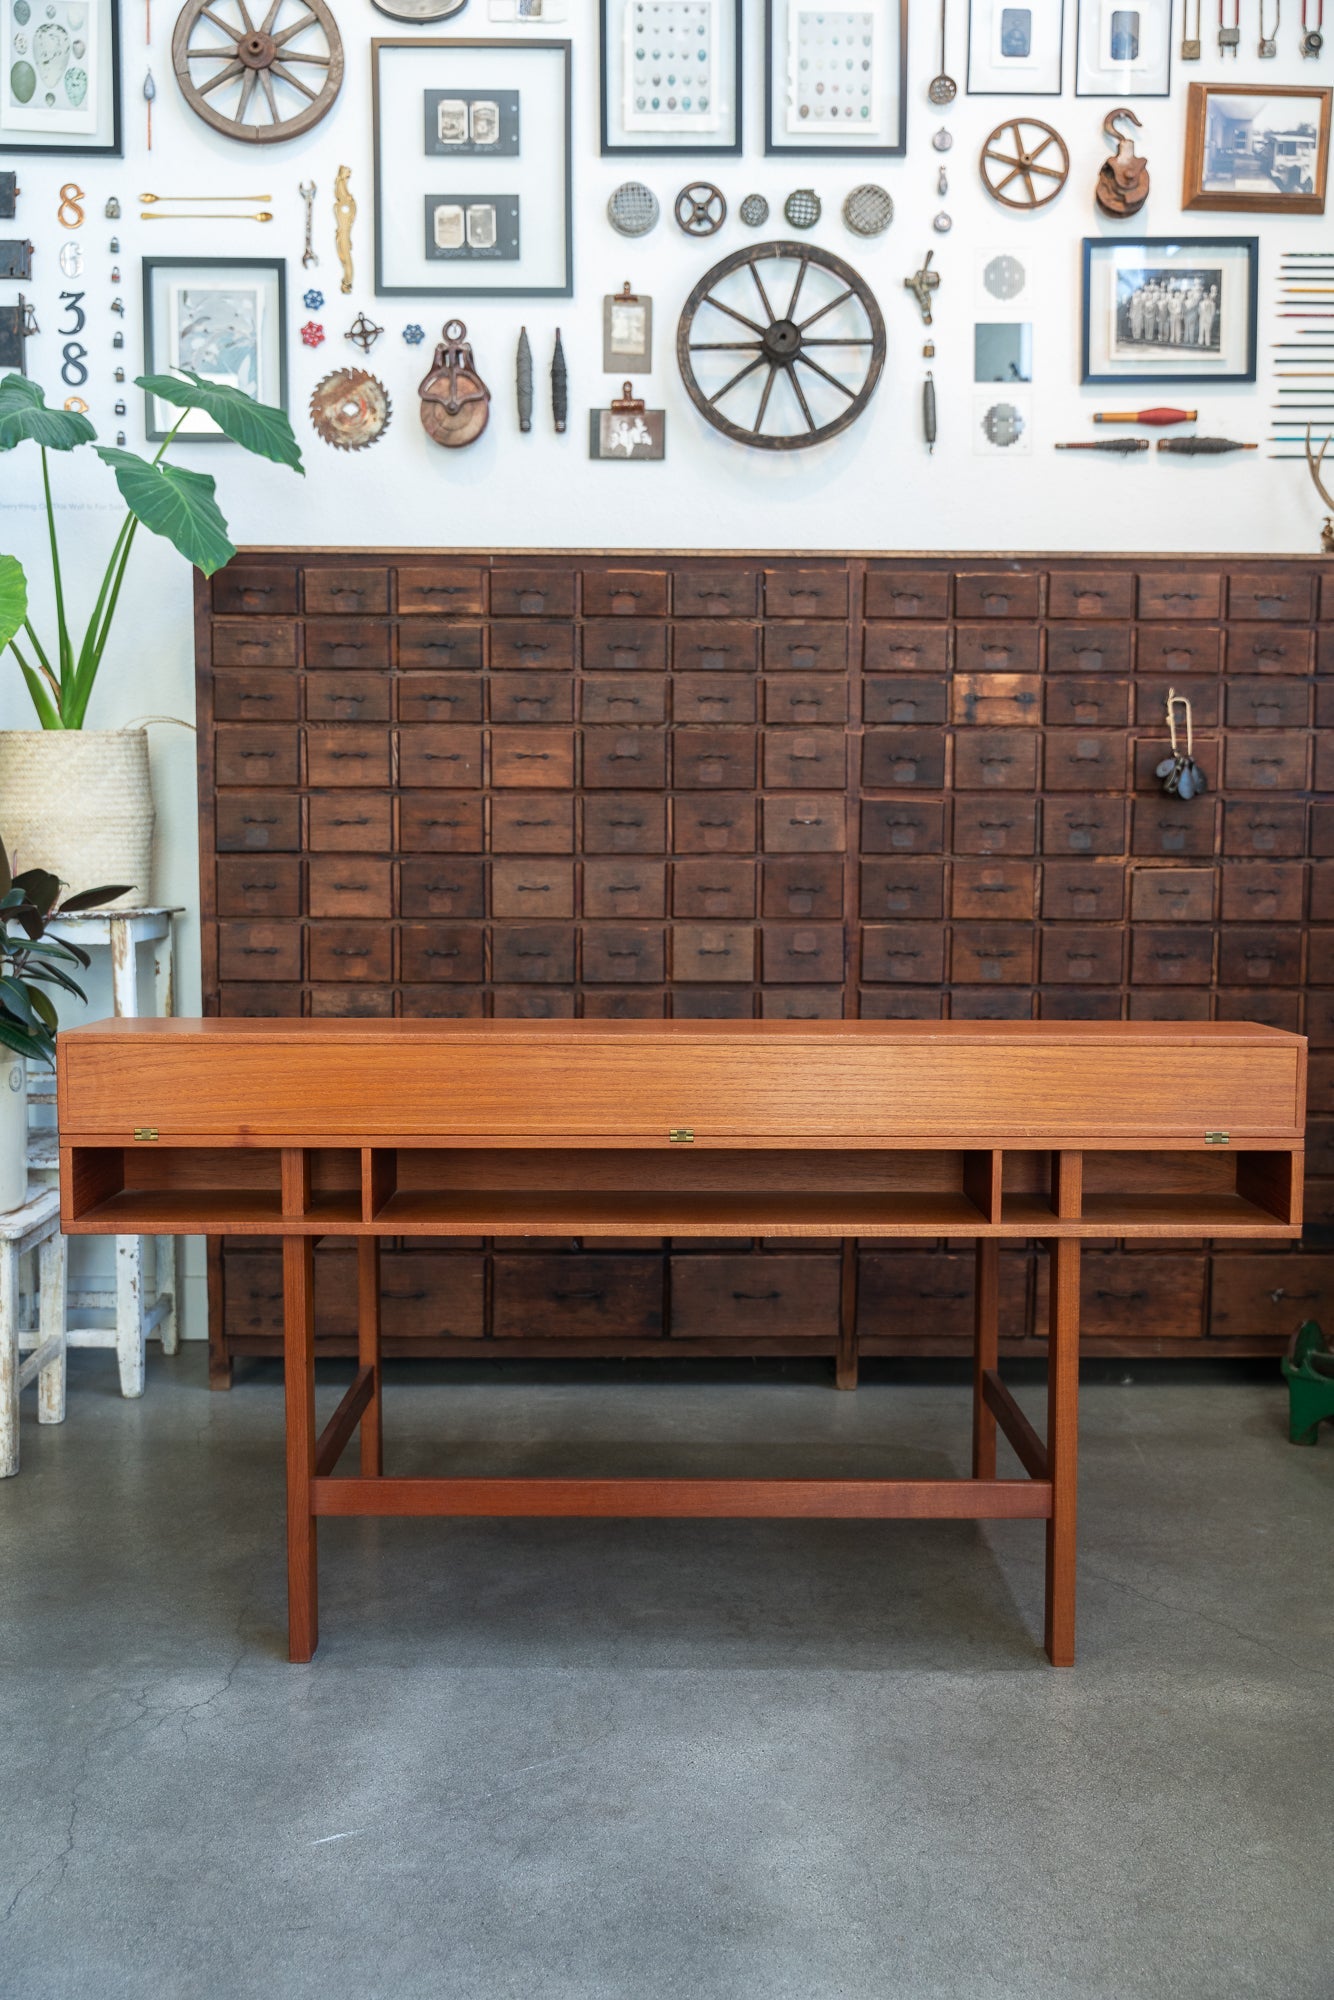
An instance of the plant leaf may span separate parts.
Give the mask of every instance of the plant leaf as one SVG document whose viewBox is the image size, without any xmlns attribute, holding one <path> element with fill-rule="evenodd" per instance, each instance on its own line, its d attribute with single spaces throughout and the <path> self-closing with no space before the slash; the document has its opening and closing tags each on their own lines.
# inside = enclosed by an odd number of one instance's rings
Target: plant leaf
<svg viewBox="0 0 1334 2000">
<path fill-rule="evenodd" d="M 211 476 L 166 463 L 154 465 L 127 451 L 98 446 L 97 455 L 113 470 L 120 493 L 133 514 L 150 531 L 165 537 L 207 577 L 225 565 L 236 552 L 228 537 L 226 523 L 214 499 L 215 482 Z"/>
<path fill-rule="evenodd" d="M 61 881 L 50 872 L 40 868 L 31 868 L 23 871 L 13 878 L 14 886 L 22 889 L 31 905 L 44 917 L 49 913 L 59 893 Z"/>
<path fill-rule="evenodd" d="M 33 1012 L 28 993 L 20 981 L 7 977 L 0 977 L 0 1000 L 12 1016 L 30 1028 L 37 1028 L 39 1023 Z"/>
<path fill-rule="evenodd" d="M 0 451 L 8 451 L 22 441 L 31 440 L 49 449 L 67 451 L 96 438 L 95 428 L 87 418 L 78 412 L 48 409 L 41 387 L 20 374 L 12 372 L 0 380 Z"/>
<path fill-rule="evenodd" d="M 56 912 L 57 916 L 80 912 L 114 900 L 127 893 L 133 885 L 110 885 L 87 890 L 65 899 Z"/>
<path fill-rule="evenodd" d="M 26 989 L 29 1001 L 34 1011 L 50 1032 L 55 1033 L 58 1027 L 58 1016 L 56 1008 L 48 995 L 38 987 L 30 986 Z"/>
<path fill-rule="evenodd" d="M 182 369 L 179 375 L 158 375 L 136 378 L 136 386 L 178 408 L 202 410 L 212 418 L 227 437 L 253 453 L 304 474 L 300 450 L 285 411 L 259 402 L 231 386 L 209 382 L 190 369 Z"/>
<path fill-rule="evenodd" d="M 26 579 L 21 563 L 13 555 L 0 555 L 0 652 L 4 649 L 22 628 L 28 614 L 28 603 Z"/>
<path fill-rule="evenodd" d="M 0 904 L 6 901 L 13 891 L 13 883 L 10 862 L 2 839 L 0 839 Z"/>
<path fill-rule="evenodd" d="M 0 1012 L 0 1046 L 5 1046 L 21 1056 L 31 1059 L 45 1061 L 49 1066 L 53 1066 L 54 1045 L 49 1034 L 44 1029 L 38 1034 L 27 1033 L 12 1023 Z"/>
</svg>

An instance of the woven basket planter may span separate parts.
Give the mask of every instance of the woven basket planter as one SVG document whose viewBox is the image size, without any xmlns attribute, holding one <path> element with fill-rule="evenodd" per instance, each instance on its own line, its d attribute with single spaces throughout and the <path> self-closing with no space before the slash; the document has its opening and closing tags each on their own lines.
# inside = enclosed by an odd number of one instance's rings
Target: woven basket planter
<svg viewBox="0 0 1334 2000">
<path fill-rule="evenodd" d="M 121 731 L 56 730 L 0 731 L 0 834 L 14 870 L 41 866 L 60 878 L 66 895 L 117 882 L 133 885 L 115 907 L 140 907 L 150 904 L 154 818 L 146 730 L 132 727 Z"/>
</svg>

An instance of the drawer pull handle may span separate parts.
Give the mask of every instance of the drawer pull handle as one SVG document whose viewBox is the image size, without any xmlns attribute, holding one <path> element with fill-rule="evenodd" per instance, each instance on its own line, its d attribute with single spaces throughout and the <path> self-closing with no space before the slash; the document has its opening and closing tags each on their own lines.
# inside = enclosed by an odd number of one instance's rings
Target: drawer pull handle
<svg viewBox="0 0 1334 2000">
<path fill-rule="evenodd" d="M 820 951 L 819 943 L 801 944 L 794 942 L 788 946 L 788 956 L 800 956 L 807 955 L 818 956 Z"/>
<path fill-rule="evenodd" d="M 452 638 L 441 638 L 439 639 L 427 639 L 420 642 L 425 650 L 437 651 L 449 653 L 455 650 L 457 641 Z"/>
<path fill-rule="evenodd" d="M 448 705 L 454 705 L 462 698 L 454 694 L 427 694 L 421 697 L 425 702 L 434 704 L 441 703 Z"/>
<path fill-rule="evenodd" d="M 364 702 L 368 697 L 363 693 L 347 693 L 339 692 L 329 696 L 328 699 L 332 705 L 343 704 L 357 705 Z"/>
<path fill-rule="evenodd" d="M 344 750 L 340 751 L 330 751 L 331 761 L 365 761 L 369 754 L 365 751 L 357 751 Z"/>
<path fill-rule="evenodd" d="M 638 894 L 641 886 L 637 883 L 630 883 L 615 883 L 608 885 L 607 893 L 616 894 Z"/>
<path fill-rule="evenodd" d="M 916 959 L 922 956 L 921 950 L 900 948 L 891 951 L 890 956 L 894 960 L 905 959 Z"/>
<path fill-rule="evenodd" d="M 548 642 L 542 642 L 520 639 L 515 641 L 516 650 L 520 652 L 542 652 L 549 649 Z"/>
<path fill-rule="evenodd" d="M 1160 949 L 1150 954 L 1152 961 L 1163 963 L 1171 963 L 1184 961 L 1186 953 L 1177 951 L 1169 951 Z"/>
<path fill-rule="evenodd" d="M 810 826 L 817 827 L 824 824 L 823 817 L 817 815 L 793 816 L 789 821 L 790 826 Z"/>
<path fill-rule="evenodd" d="M 254 692 L 243 695 L 241 699 L 246 702 L 270 702 L 276 697 L 270 692 Z"/>
<path fill-rule="evenodd" d="M 1287 1299 L 1294 1303 L 1302 1303 L 1314 1301 L 1321 1296 L 1319 1290 L 1297 1294 L 1289 1292 L 1286 1288 L 1280 1287 L 1271 1291 L 1268 1295 L 1273 1303 L 1277 1304 L 1282 1300 Z"/>
<path fill-rule="evenodd" d="M 513 754 L 516 761 L 549 761 L 550 753 L 514 751 Z"/>
<path fill-rule="evenodd" d="M 628 598 L 636 601 L 642 594 L 638 588 L 624 587 L 615 587 L 610 594 L 613 603 L 623 598 Z"/>
<path fill-rule="evenodd" d="M 457 818 L 432 818 L 427 820 L 426 825 L 433 827 L 441 827 L 449 829 L 458 827 L 461 823 Z M 364 824 L 366 821 L 354 821 L 352 822 L 338 822 L 342 824 Z"/>
<path fill-rule="evenodd" d="M 641 947 L 634 947 L 614 948 L 608 947 L 606 955 L 610 958 L 637 958 L 641 952 Z"/>
<path fill-rule="evenodd" d="M 978 953 L 979 962 L 986 963 L 1003 961 L 1015 956 L 1014 951 L 1001 949 Z"/>
<path fill-rule="evenodd" d="M 1250 760 L 1254 767 L 1265 768 L 1282 768 L 1283 759 L 1276 757 L 1261 757 L 1253 755 Z"/>
<path fill-rule="evenodd" d="M 470 593 L 470 586 L 439 583 L 423 583 L 415 586 L 415 594 L 420 595 L 443 595 L 466 594 Z"/>
<path fill-rule="evenodd" d="M 244 760 L 256 759 L 261 760 L 271 760 L 277 753 L 271 749 L 242 749 L 239 753 Z"/>
<path fill-rule="evenodd" d="M 278 947 L 244 947 L 242 955 L 255 956 L 278 956 Z"/>
<path fill-rule="evenodd" d="M 1245 956 L 1248 961 L 1261 961 L 1268 964 L 1274 962 L 1277 952 L 1272 948 L 1252 948 L 1246 950 Z"/>
<path fill-rule="evenodd" d="M 710 956 L 732 956 L 732 947 L 709 947 L 699 946 L 698 951 L 699 957 Z"/>
<path fill-rule="evenodd" d="M 525 829 L 530 828 L 537 829 L 549 827 L 553 824 L 550 818 L 534 820 L 522 819 L 516 821 L 516 826 Z"/>
<path fill-rule="evenodd" d="M 270 892 L 276 889 L 277 885 L 275 881 L 269 880 L 264 882 L 250 881 L 242 883 L 243 892 Z"/>
<path fill-rule="evenodd" d="M 254 825 L 269 826 L 277 823 L 276 815 L 267 815 L 249 814 L 242 816 L 242 825 Z"/>
<path fill-rule="evenodd" d="M 633 707 L 641 706 L 641 698 L 636 695 L 607 695 L 606 700 L 607 706 L 618 705 L 627 705 Z"/>
<path fill-rule="evenodd" d="M 1081 962 L 1088 963 L 1094 962 L 1096 954 L 1091 951 L 1077 951 L 1067 949 L 1066 956 L 1069 963 Z"/>
<path fill-rule="evenodd" d="M 428 947 L 425 956 L 430 959 L 452 959 L 460 956 L 460 948 L 432 948 Z"/>
<path fill-rule="evenodd" d="M 265 597 L 272 594 L 273 586 L 248 585 L 242 589 L 239 594 L 244 602 L 256 597 Z"/>
<path fill-rule="evenodd" d="M 369 948 L 343 947 L 334 947 L 331 954 L 337 958 L 341 958 L 365 960 L 370 956 Z"/>
<path fill-rule="evenodd" d="M 575 1301 L 579 1300 L 594 1301 L 599 1301 L 605 1297 L 605 1291 L 597 1289 L 575 1289 L 561 1290 L 553 1288 L 552 1297 L 558 1301 Z"/>
<path fill-rule="evenodd" d="M 750 1292 L 733 1289 L 732 1296 L 735 1301 L 768 1302 L 778 1300 L 783 1296 L 781 1290 L 773 1289 L 763 1292 Z"/>
<path fill-rule="evenodd" d="M 980 761 L 983 766 L 997 765 L 1004 766 L 1011 764 L 1014 760 L 1012 756 L 997 754 L 983 756 Z"/>
<path fill-rule="evenodd" d="M 540 883 L 520 883 L 516 885 L 518 892 L 523 893 L 549 893 L 552 885 L 548 882 Z"/>
<path fill-rule="evenodd" d="M 365 892 L 370 885 L 364 882 L 336 882 L 332 885 L 338 892 Z"/>
<path fill-rule="evenodd" d="M 435 894 L 452 894 L 459 893 L 460 885 L 456 883 L 434 880 L 427 884 L 428 893 Z"/>
<path fill-rule="evenodd" d="M 1149 1297 L 1145 1289 L 1124 1291 L 1105 1287 L 1096 1289 L 1094 1294 L 1095 1298 L 1102 1300 L 1121 1300 L 1131 1303 L 1142 1303 Z"/>
<path fill-rule="evenodd" d="M 520 958 L 545 959 L 550 957 L 550 951 L 546 949 L 540 949 L 520 947 L 516 947 L 515 955 Z"/>
<path fill-rule="evenodd" d="M 1000 884 L 978 884 L 974 893 L 981 895 L 987 894 L 1008 895 L 1016 892 L 1016 885 Z"/>
</svg>

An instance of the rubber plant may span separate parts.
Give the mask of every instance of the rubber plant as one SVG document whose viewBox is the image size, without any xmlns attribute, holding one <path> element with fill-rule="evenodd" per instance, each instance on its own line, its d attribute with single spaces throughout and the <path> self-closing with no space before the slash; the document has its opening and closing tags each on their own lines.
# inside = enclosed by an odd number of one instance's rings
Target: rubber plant
<svg viewBox="0 0 1334 2000">
<path fill-rule="evenodd" d="M 81 730 L 111 631 L 131 551 L 140 525 L 165 538 L 207 577 L 225 565 L 235 553 L 210 475 L 165 461 L 190 411 L 209 415 L 225 436 L 254 454 L 304 474 L 299 448 L 285 413 L 183 368 L 178 374 L 137 377 L 137 386 L 182 413 L 151 461 L 125 449 L 98 444 L 94 427 L 81 413 L 48 407 L 41 387 L 15 372 L 0 379 L 0 454 L 29 441 L 39 448 L 55 612 L 54 644 L 44 644 L 32 620 L 26 576 L 17 557 L 0 553 L 0 653 L 11 649 L 22 672 L 43 729 Z M 128 511 L 117 535 L 85 629 L 77 641 L 69 620 L 48 454 L 69 452 L 89 444 L 112 474 Z"/>
<path fill-rule="evenodd" d="M 47 926 L 55 918 L 98 907 L 126 893 L 124 886 L 107 886 L 80 892 L 57 904 L 61 885 L 55 876 L 39 868 L 13 874 L 3 845 L 0 841 L 0 1046 L 33 1060 L 54 1065 L 57 1012 L 47 987 L 55 987 L 85 1002 L 86 994 L 64 968 L 70 964 L 86 969 L 90 962 L 87 952 L 71 942 L 46 936 Z"/>
</svg>

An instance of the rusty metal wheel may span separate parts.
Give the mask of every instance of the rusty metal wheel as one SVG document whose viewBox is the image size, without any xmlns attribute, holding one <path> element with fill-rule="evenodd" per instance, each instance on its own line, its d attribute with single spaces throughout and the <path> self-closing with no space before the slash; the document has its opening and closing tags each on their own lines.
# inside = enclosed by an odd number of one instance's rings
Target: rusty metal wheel
<svg viewBox="0 0 1334 2000">
<path fill-rule="evenodd" d="M 342 83 L 344 59 L 340 33 L 326 0 L 269 0 L 268 9 L 257 22 L 245 0 L 188 0 L 176 21 L 172 41 L 172 62 L 177 81 L 190 108 L 213 129 L 227 137 L 262 145 L 293 138 L 313 128 L 331 109 Z"/>
</svg>

